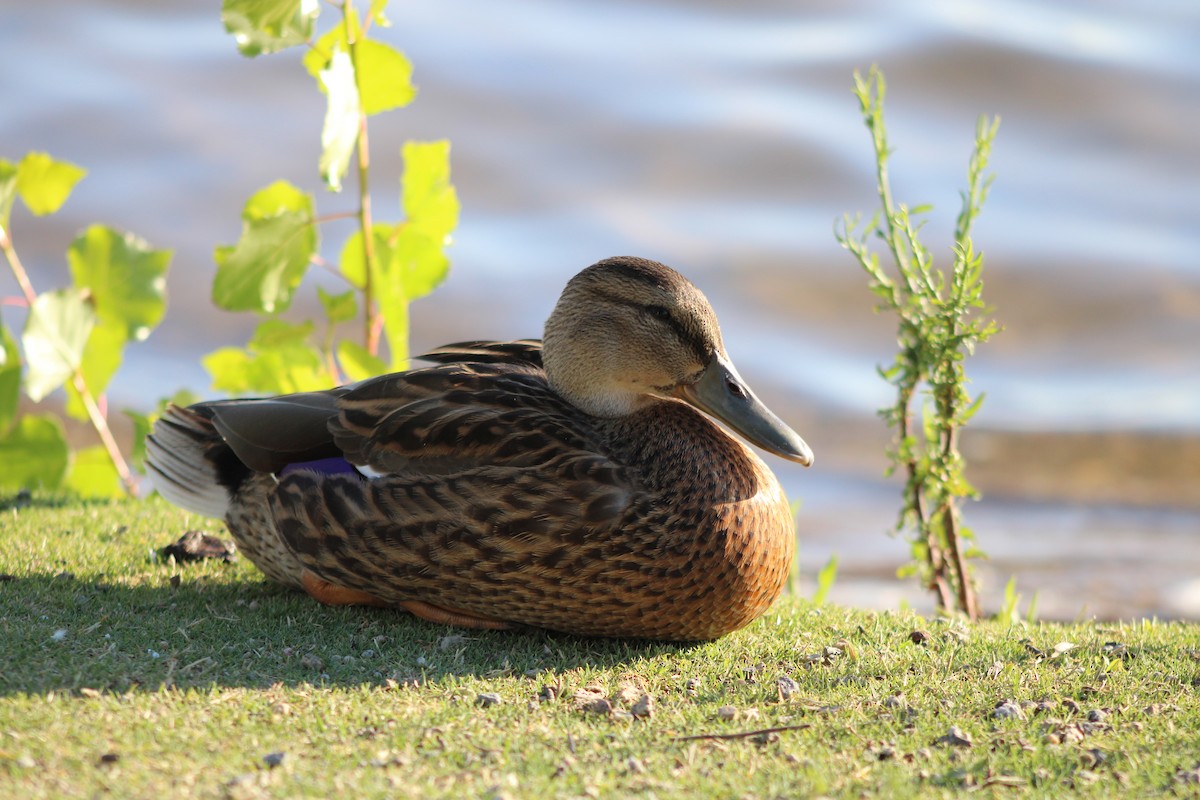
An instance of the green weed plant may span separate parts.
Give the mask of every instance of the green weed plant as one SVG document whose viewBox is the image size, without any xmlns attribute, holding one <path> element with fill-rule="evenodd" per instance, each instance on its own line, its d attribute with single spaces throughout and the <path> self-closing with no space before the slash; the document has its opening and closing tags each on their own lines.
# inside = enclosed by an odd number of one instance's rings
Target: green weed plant
<svg viewBox="0 0 1200 800">
<path fill-rule="evenodd" d="M 887 166 L 890 154 L 883 109 L 886 86 L 883 73 L 873 66 L 865 78 L 856 72 L 854 91 L 873 142 L 881 211 L 863 226 L 861 217 L 845 216 L 836 230 L 837 238 L 866 272 L 880 308 L 897 316 L 899 350 L 893 363 L 879 372 L 896 390 L 896 401 L 879 413 L 895 431 L 895 445 L 889 450 L 890 472 L 900 471 L 906 478 L 896 532 L 909 531 L 913 562 L 905 571 L 919 574 L 943 609 L 956 609 L 974 620 L 981 612 L 969 559 L 982 554 L 973 544 L 975 534 L 962 523 L 961 500 L 979 496 L 964 475 L 965 462 L 957 446 L 961 430 L 979 409 L 984 395 L 971 400 L 963 360 L 999 329 L 982 300 L 983 255 L 972 245 L 971 228 L 986 198 L 993 177 L 985 175 L 991 147 L 1000 119 L 978 118 L 974 149 L 969 161 L 968 178 L 954 232 L 953 257 L 949 273 L 934 266 L 931 252 L 920 242 L 921 217 L 930 211 L 930 206 L 910 207 L 893 199 Z M 870 240 L 879 239 L 894 264 L 884 267 Z M 920 404 L 920 418 L 915 420 L 914 404 Z"/>
</svg>

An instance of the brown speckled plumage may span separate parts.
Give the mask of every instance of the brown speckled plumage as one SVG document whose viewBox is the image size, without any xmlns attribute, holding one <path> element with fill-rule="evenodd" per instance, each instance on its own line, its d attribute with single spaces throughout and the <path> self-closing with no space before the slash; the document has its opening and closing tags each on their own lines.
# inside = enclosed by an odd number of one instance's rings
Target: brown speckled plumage
<svg viewBox="0 0 1200 800">
<path fill-rule="evenodd" d="M 282 468 L 290 459 L 273 455 L 289 398 L 277 398 L 262 416 L 212 403 L 170 412 L 151 439 L 150 464 L 169 482 L 183 470 L 168 463 L 181 430 L 216 464 L 226 439 L 238 458 L 214 470 L 230 496 L 225 518 L 241 550 L 273 580 L 299 586 L 304 569 L 326 582 L 401 608 L 412 600 L 467 617 L 581 634 L 685 640 L 714 638 L 742 627 L 762 614 L 778 596 L 789 573 L 794 547 L 792 515 L 775 476 L 751 450 L 685 401 L 713 362 L 727 363 L 714 316 L 695 287 L 665 267 L 635 259 L 616 259 L 588 268 L 584 294 L 566 292 L 547 328 L 547 349 L 557 347 L 583 313 L 589 328 L 606 315 L 615 316 L 617 352 L 635 352 L 600 404 L 606 414 L 585 413 L 578 395 L 599 378 L 548 380 L 538 342 L 472 343 L 445 347 L 429 355 L 436 365 L 377 378 L 324 395 L 303 395 L 303 431 L 297 433 L 306 458 L 340 454 L 372 477 Z M 808 448 L 784 427 L 797 444 L 769 439 L 764 446 L 809 464 Z M 758 403 L 744 386 L 721 372 L 734 400 Z M 672 362 L 669 381 L 659 376 L 659 362 Z M 164 494 L 186 506 L 178 486 Z"/>
</svg>

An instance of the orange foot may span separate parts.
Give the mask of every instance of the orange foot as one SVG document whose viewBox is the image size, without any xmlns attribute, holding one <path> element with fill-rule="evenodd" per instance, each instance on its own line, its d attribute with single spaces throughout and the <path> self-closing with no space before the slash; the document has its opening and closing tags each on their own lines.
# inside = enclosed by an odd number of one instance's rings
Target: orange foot
<svg viewBox="0 0 1200 800">
<path fill-rule="evenodd" d="M 335 585 L 317 576 L 309 570 L 303 570 L 301 577 L 301 585 L 305 592 L 323 604 L 332 605 L 363 605 L 389 608 L 390 604 L 368 593 Z"/>
<path fill-rule="evenodd" d="M 511 629 L 513 625 L 505 621 L 471 615 L 466 613 L 443 608 L 426 603 L 422 601 L 410 600 L 402 602 L 400 606 L 415 616 L 434 623 L 452 625 L 467 628 L 501 630 Z"/>
</svg>

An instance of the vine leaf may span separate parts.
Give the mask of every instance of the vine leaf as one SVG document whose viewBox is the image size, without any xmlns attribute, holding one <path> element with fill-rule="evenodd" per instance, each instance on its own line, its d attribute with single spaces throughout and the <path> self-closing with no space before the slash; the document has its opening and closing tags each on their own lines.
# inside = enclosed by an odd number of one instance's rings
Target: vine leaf
<svg viewBox="0 0 1200 800">
<path fill-rule="evenodd" d="M 163 318 L 166 308 L 166 274 L 172 255 L 171 250 L 155 250 L 141 238 L 100 225 L 93 225 L 74 240 L 68 251 L 68 261 L 75 285 L 89 290 L 99 321 L 121 331 L 127 340 L 143 341 Z"/>
<path fill-rule="evenodd" d="M 313 221 L 313 198 L 286 181 L 279 181 L 259 191 L 248 200 L 243 212 L 243 229 L 241 237 L 235 246 L 218 246 L 214 255 L 218 268 L 213 285 L 213 302 L 222 308 L 233 311 L 250 310 L 267 313 L 286 310 L 317 248 L 318 238 Z"/>
<path fill-rule="evenodd" d="M 0 490 L 10 491 L 37 486 L 46 489 L 54 489 L 61 485 L 69 466 L 70 454 L 61 423 L 53 415 L 25 414 L 12 428 L 8 435 L 0 440 Z"/>
<path fill-rule="evenodd" d="M 25 204 L 36 217 L 57 212 L 68 198 L 75 185 L 87 174 L 87 170 L 66 161 L 59 161 L 42 152 L 29 152 L 20 162 L 17 172 L 16 189 Z"/>
<path fill-rule="evenodd" d="M 349 339 L 343 339 L 338 343 L 337 350 L 338 361 L 349 380 L 355 382 L 386 372 L 387 368 L 386 362 L 370 353 L 365 347 Z"/>
<path fill-rule="evenodd" d="M 232 35 L 241 54 L 250 57 L 274 52 L 305 43 L 312 37 L 315 21 L 319 13 L 319 3 L 315 0 L 223 0 L 221 18 L 227 31 Z"/>
<path fill-rule="evenodd" d="M 0 234 L 5 234 L 8 228 L 12 207 L 17 194 L 18 166 L 10 161 L 0 158 Z"/>
<path fill-rule="evenodd" d="M 63 384 L 80 366 L 88 338 L 96 322 L 96 314 L 85 298 L 83 291 L 74 287 L 40 294 L 30 308 L 22 338 L 27 363 L 26 392 L 33 401 L 39 401 Z"/>
<path fill-rule="evenodd" d="M 412 82 L 412 65 L 404 54 L 385 43 L 363 37 L 357 23 L 352 20 L 351 26 L 356 38 L 354 60 L 357 66 L 355 81 L 361 96 L 361 108 L 369 117 L 389 110 L 406 106 L 415 99 L 417 91 Z M 315 78 L 322 92 L 328 92 L 321 75 L 330 65 L 337 52 L 349 52 L 345 26 L 339 25 L 324 34 L 304 56 L 303 63 L 308 72 Z"/>
<path fill-rule="evenodd" d="M 102 394 L 121 363 L 126 342 L 144 340 L 163 318 L 166 308 L 166 274 L 172 255 L 170 250 L 156 250 L 139 237 L 99 225 L 93 225 L 75 239 L 68 250 L 68 261 L 75 286 L 86 291 L 97 316 L 97 322 L 88 339 L 82 359 L 82 369 L 85 383 L 94 397 Z M 69 385 L 67 413 L 78 419 L 87 419 L 87 412 L 75 388 Z"/>
<path fill-rule="evenodd" d="M 6 326 L 0 325 L 0 438 L 6 433 L 16 415 L 19 401 L 21 370 L 19 354 L 16 343 Z"/>
<path fill-rule="evenodd" d="M 331 324 L 335 324 L 352 320 L 357 315 L 357 305 L 354 291 L 352 290 L 334 295 L 327 292 L 322 287 L 317 287 L 318 297 L 324 309 L 327 318 Z"/>
<path fill-rule="evenodd" d="M 341 182 L 349 166 L 359 134 L 359 124 L 361 109 L 358 89 L 355 82 L 355 72 L 349 54 L 339 47 L 334 52 L 327 67 L 319 73 L 319 81 L 327 96 L 327 108 L 321 137 L 322 151 L 319 161 L 320 173 L 330 190 L 341 191 Z"/>
<path fill-rule="evenodd" d="M 320 353 L 307 342 L 314 327 L 311 322 L 295 324 L 273 318 L 261 323 L 245 349 L 230 347 L 220 349 L 204 357 L 203 364 L 213 377 L 213 388 L 235 394 L 255 393 L 278 394 L 318 390 L 328 388 L 329 384 L 328 376 L 324 373 Z"/>
<path fill-rule="evenodd" d="M 75 452 L 70 472 L 65 483 L 65 488 L 73 491 L 84 497 L 105 497 L 114 498 L 124 496 L 121 479 L 111 459 L 103 446 L 93 446 Z"/>
</svg>

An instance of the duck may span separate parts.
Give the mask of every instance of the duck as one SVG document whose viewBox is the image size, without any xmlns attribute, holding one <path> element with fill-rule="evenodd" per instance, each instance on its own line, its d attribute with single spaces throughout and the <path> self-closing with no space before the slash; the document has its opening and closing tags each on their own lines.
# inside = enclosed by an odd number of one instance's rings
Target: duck
<svg viewBox="0 0 1200 800">
<path fill-rule="evenodd" d="M 542 340 L 472 341 L 443 346 L 420 357 L 430 364 L 329 390 L 262 398 L 214 400 L 165 410 L 147 438 L 147 467 L 158 493 L 183 509 L 223 519 L 238 549 L 271 581 L 306 592 L 324 604 L 390 607 L 434 623 L 493 630 L 532 628 L 584 636 L 677 641 L 710 641 L 742 628 L 764 614 L 781 593 L 791 571 L 796 536 L 792 511 L 775 474 L 747 443 L 775 456 L 809 467 L 814 457 L 808 444 L 760 401 L 729 360 L 715 313 L 703 293 L 676 270 L 651 260 L 627 256 L 601 260 L 571 277 L 544 326 Z"/>
</svg>

